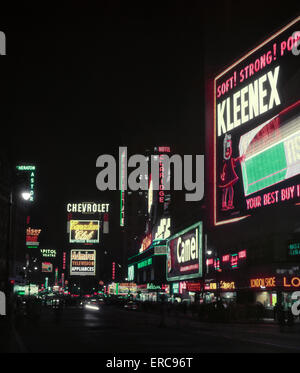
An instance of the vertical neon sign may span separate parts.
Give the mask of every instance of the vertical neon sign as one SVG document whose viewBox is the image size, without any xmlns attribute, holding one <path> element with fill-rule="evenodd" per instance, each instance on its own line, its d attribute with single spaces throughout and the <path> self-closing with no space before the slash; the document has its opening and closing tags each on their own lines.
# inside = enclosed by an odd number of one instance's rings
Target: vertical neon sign
<svg viewBox="0 0 300 373">
<path fill-rule="evenodd" d="M 65 270 L 66 268 L 66 252 L 63 252 L 63 264 L 62 269 Z"/>
<path fill-rule="evenodd" d="M 55 271 L 55 286 L 59 285 L 58 284 L 58 268 L 56 268 Z"/>
<path fill-rule="evenodd" d="M 124 150 L 121 155 L 121 159 L 120 161 L 121 165 L 120 176 L 120 226 L 123 227 L 124 227 L 125 219 L 125 169 L 126 155 L 126 151 Z"/>
<path fill-rule="evenodd" d="M 160 203 L 164 203 L 165 198 L 164 197 L 165 195 L 163 182 L 164 176 L 164 167 L 163 162 L 164 156 L 165 155 L 161 154 L 159 156 L 159 192 L 159 201 Z"/>
<path fill-rule="evenodd" d="M 115 280 L 115 262 L 113 262 L 112 265 L 112 280 Z"/>
<path fill-rule="evenodd" d="M 34 195 L 35 177 L 35 173 L 36 167 L 33 165 L 19 165 L 15 167 L 20 171 L 29 171 L 30 175 L 30 177 L 29 182 L 30 182 L 29 186 L 30 192 L 30 196 L 29 201 L 33 201 L 34 199 Z"/>
</svg>

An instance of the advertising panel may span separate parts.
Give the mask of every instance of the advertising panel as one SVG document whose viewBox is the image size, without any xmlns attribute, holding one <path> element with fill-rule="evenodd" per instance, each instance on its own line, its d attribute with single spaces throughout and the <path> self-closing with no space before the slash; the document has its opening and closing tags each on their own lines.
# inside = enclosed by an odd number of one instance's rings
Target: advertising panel
<svg viewBox="0 0 300 373">
<path fill-rule="evenodd" d="M 70 275 L 91 276 L 95 276 L 96 274 L 96 251 L 94 250 L 71 250 L 70 257 Z"/>
<path fill-rule="evenodd" d="M 192 278 L 201 277 L 203 272 L 202 265 L 202 255 L 203 251 L 202 238 L 202 222 L 199 222 L 169 238 L 168 241 L 168 249 L 167 272 L 167 281 L 180 280 Z"/>
<path fill-rule="evenodd" d="M 127 178 L 126 171 L 126 165 L 127 157 L 126 152 L 127 151 L 123 150 L 120 161 L 121 166 L 120 173 L 120 226 L 124 228 L 125 222 L 125 199 L 126 181 L 126 176 Z"/>
<path fill-rule="evenodd" d="M 247 217 L 264 208 L 290 203 L 295 204 L 300 202 L 300 89 L 299 81 L 300 77 L 299 56 L 295 53 L 300 37 L 300 16 L 262 43 L 216 77 L 214 81 L 214 224 L 218 225 L 233 222 Z"/>
<path fill-rule="evenodd" d="M 153 240 L 158 239 L 166 239 L 169 237 L 170 237 L 171 218 L 167 217 L 163 218 L 161 218 L 158 224 L 153 227 L 152 234 Z"/>
<path fill-rule="evenodd" d="M 69 242 L 72 243 L 99 243 L 99 220 L 70 220 L 70 231 Z"/>
<path fill-rule="evenodd" d="M 134 265 L 130 265 L 129 267 L 128 265 L 128 277 L 127 275 L 128 281 L 134 281 L 135 275 L 135 267 Z"/>
<path fill-rule="evenodd" d="M 143 238 L 139 252 L 142 252 L 148 249 L 150 246 L 152 242 L 152 234 L 150 233 L 148 234 Z"/>
<path fill-rule="evenodd" d="M 299 262 L 300 254 L 300 238 L 299 234 L 293 239 L 288 241 L 287 244 L 287 259 L 290 261 L 294 261 Z"/>
<path fill-rule="evenodd" d="M 51 257 L 55 258 L 57 253 L 55 249 L 40 249 L 40 250 L 42 257 Z"/>
<path fill-rule="evenodd" d="M 53 264 L 48 262 L 42 262 L 42 272 L 53 272 Z"/>
<path fill-rule="evenodd" d="M 109 210 L 109 204 L 105 203 L 86 202 L 83 202 L 79 203 L 68 203 L 67 206 L 67 212 L 70 213 L 90 214 L 101 213 L 107 213 Z"/>
<path fill-rule="evenodd" d="M 28 227 L 26 230 L 26 245 L 29 246 L 38 247 L 39 245 L 39 241 L 38 241 L 40 233 L 41 233 L 41 229 L 35 229 Z"/>
</svg>

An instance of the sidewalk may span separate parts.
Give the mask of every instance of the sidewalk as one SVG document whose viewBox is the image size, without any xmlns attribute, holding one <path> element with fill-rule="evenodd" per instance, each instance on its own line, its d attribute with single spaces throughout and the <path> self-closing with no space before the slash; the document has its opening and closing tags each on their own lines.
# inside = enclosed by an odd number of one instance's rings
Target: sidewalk
<svg viewBox="0 0 300 373">
<path fill-rule="evenodd" d="M 238 324 L 247 325 L 270 325 L 279 326 L 278 321 L 273 318 L 263 318 L 258 320 L 254 319 L 236 320 L 213 320 L 201 319 L 197 316 L 188 312 L 186 314 L 177 312 L 177 314 L 173 313 L 169 314 L 166 311 L 165 316 L 165 320 L 170 319 L 180 319 L 181 323 L 184 323 L 184 321 L 192 321 L 196 323 L 202 324 L 231 325 L 240 325 Z M 152 314 L 161 317 L 161 313 L 142 310 L 137 311 L 146 314 Z M 294 321 L 293 327 L 300 328 L 300 321 L 298 316 Z M 289 327 L 286 325 L 287 329 Z"/>
<path fill-rule="evenodd" d="M 199 319 L 198 315 L 187 310 L 186 314 L 182 313 L 178 313 L 183 317 L 185 317 L 192 320 L 202 322 L 214 323 L 235 324 L 273 324 L 278 325 L 278 321 L 276 319 L 275 321 L 273 317 L 265 317 L 258 319 L 253 318 L 249 319 L 239 319 L 241 320 L 232 319 L 220 321 L 203 320 Z M 300 318 L 298 317 L 294 317 L 294 323 L 300 325 Z"/>
</svg>

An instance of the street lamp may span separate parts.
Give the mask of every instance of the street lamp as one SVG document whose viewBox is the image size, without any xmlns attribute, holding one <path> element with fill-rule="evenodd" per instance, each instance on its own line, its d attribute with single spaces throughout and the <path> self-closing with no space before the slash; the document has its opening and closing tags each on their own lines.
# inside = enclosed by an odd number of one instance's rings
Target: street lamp
<svg viewBox="0 0 300 373">
<path fill-rule="evenodd" d="M 25 191 L 21 193 L 22 198 L 27 201 L 28 200 L 29 200 L 31 195 L 30 192 L 26 191 Z"/>
<path fill-rule="evenodd" d="M 14 195 L 15 197 L 14 187 L 18 185 L 17 184 L 13 184 L 10 191 L 9 196 L 9 201 L 8 217 L 7 234 L 6 255 L 6 271 L 7 279 L 8 280 L 10 273 L 10 253 L 13 249 L 14 251 L 13 242 L 13 210 L 15 203 Z M 24 190 L 24 191 L 20 193 L 21 196 L 23 200 L 27 201 L 30 199 L 31 195 L 29 192 Z M 8 285 L 8 281 L 7 280 L 6 288 L 7 297 L 8 296 L 12 295 L 8 293 L 9 289 L 7 283 Z M 13 258 L 12 262 L 14 263 L 14 255 Z M 27 272 L 27 264 L 26 267 L 25 271 Z"/>
</svg>

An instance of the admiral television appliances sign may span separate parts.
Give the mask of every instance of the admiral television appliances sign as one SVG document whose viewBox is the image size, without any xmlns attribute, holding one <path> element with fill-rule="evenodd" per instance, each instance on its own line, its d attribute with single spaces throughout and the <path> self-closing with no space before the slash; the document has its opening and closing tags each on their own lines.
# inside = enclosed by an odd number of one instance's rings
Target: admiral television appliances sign
<svg viewBox="0 0 300 373">
<path fill-rule="evenodd" d="M 174 235 L 168 239 L 168 249 L 167 272 L 167 281 L 177 280 L 181 280 L 199 277 L 202 277 L 202 255 L 203 251 L 202 240 L 202 222 L 200 222 Z"/>
<path fill-rule="evenodd" d="M 262 43 L 216 77 L 214 81 L 214 224 L 218 225 L 236 221 L 251 215 L 257 211 L 269 207 L 288 203 L 295 204 L 300 202 L 300 76 L 299 56 L 295 52 L 300 40 L 300 17 L 299 17 Z"/>
<path fill-rule="evenodd" d="M 71 250 L 70 261 L 70 275 L 91 276 L 95 276 L 96 272 L 96 251 L 94 250 Z"/>
</svg>

